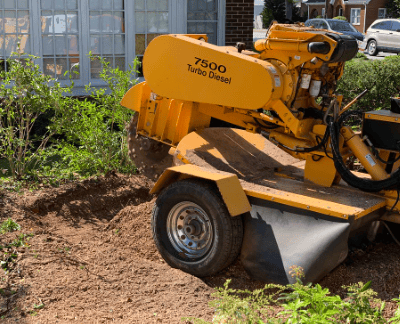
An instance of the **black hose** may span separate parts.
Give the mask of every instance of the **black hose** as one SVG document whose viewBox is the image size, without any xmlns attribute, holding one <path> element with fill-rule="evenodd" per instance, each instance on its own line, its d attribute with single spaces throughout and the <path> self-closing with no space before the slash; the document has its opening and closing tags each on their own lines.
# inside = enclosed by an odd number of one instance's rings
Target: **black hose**
<svg viewBox="0 0 400 324">
<path fill-rule="evenodd" d="M 363 191 L 370 192 L 377 192 L 382 190 L 395 189 L 399 188 L 400 182 L 400 169 L 394 172 L 389 178 L 382 180 L 371 180 L 357 177 L 347 168 L 340 153 L 339 142 L 339 130 L 342 123 L 331 120 L 329 122 L 329 130 L 331 138 L 331 144 L 333 156 L 334 163 L 336 168 L 342 179 L 350 185 Z"/>
</svg>

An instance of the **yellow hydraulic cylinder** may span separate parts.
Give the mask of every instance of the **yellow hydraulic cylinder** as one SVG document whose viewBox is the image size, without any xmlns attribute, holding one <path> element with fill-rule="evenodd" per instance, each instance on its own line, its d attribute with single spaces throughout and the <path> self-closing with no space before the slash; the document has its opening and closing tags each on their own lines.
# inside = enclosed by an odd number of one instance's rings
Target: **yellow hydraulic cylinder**
<svg viewBox="0 0 400 324">
<path fill-rule="evenodd" d="M 371 176 L 373 180 L 383 180 L 389 177 L 389 176 L 384 169 L 381 164 L 377 162 L 372 154 L 368 148 L 364 143 L 360 137 L 354 133 L 349 127 L 344 127 L 341 129 L 341 133 L 344 138 L 346 143 L 349 147 L 353 153 L 359 160 L 360 162 Z"/>
</svg>

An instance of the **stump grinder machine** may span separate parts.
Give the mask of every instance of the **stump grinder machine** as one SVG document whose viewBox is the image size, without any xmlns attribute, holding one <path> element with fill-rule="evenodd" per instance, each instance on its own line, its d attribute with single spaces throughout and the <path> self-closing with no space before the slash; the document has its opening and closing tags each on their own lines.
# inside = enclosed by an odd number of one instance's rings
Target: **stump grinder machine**
<svg viewBox="0 0 400 324">
<path fill-rule="evenodd" d="M 132 87 L 123 98 L 121 105 L 135 111 L 137 136 L 148 139 L 156 148 L 167 147 L 174 160 L 173 166 L 166 169 L 158 179 L 151 192 L 159 194 L 153 210 L 152 221 L 153 238 L 160 253 L 169 265 L 200 277 L 212 275 L 231 264 L 239 254 L 245 270 L 255 279 L 284 284 L 295 282 L 289 273 L 292 266 L 303 267 L 306 281 L 316 282 L 338 265 L 347 257 L 349 238 L 366 234 L 372 224 L 382 220 L 400 224 L 399 205 L 400 175 L 400 114 L 398 108 L 362 113 L 348 109 L 364 92 L 347 105 L 342 104 L 342 96 L 335 93 L 337 82 L 342 76 L 345 63 L 356 55 L 358 48 L 356 40 L 349 36 L 297 25 L 272 24 L 265 38 L 255 42 L 253 51 L 246 51 L 241 43 L 234 47 L 217 46 L 207 43 L 207 35 L 165 35 L 155 38 L 147 47 L 143 60 L 143 73 L 146 81 Z M 354 132 L 348 124 L 349 118 L 362 117 L 362 132 Z M 356 158 L 367 172 L 354 172 L 347 165 Z M 223 127 L 210 127 L 216 121 Z"/>
</svg>

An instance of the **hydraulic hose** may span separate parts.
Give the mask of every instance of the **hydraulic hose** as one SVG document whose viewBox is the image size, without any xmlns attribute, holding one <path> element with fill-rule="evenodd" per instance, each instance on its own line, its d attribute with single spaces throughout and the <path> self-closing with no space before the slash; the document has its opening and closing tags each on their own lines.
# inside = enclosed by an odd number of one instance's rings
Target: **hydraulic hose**
<svg viewBox="0 0 400 324">
<path fill-rule="evenodd" d="M 342 179 L 350 185 L 363 191 L 370 192 L 377 192 L 383 190 L 394 189 L 398 189 L 400 184 L 400 169 L 394 172 L 389 178 L 382 180 L 371 180 L 357 177 L 347 168 L 340 153 L 339 140 L 339 131 L 341 126 L 341 122 L 344 118 L 344 116 L 340 116 L 342 117 L 336 122 L 331 119 L 328 126 L 331 138 L 331 144 L 333 156 L 334 164 L 339 174 L 341 175 Z"/>
</svg>

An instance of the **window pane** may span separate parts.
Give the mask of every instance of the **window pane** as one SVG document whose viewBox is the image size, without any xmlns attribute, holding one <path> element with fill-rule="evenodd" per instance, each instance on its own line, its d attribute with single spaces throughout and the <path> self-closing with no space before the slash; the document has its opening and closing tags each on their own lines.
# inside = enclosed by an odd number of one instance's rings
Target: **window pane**
<svg viewBox="0 0 400 324">
<path fill-rule="evenodd" d="M 145 0 L 135 0 L 135 10 L 145 10 Z"/>
<path fill-rule="evenodd" d="M 16 7 L 16 5 L 15 0 L 4 0 L 4 8 L 7 9 L 15 9 Z"/>
<path fill-rule="evenodd" d="M 102 0 L 102 9 L 105 10 L 111 10 L 112 8 L 112 0 Z"/>
<path fill-rule="evenodd" d="M 146 25 L 145 14 L 144 12 L 136 12 L 135 15 L 135 29 L 136 33 L 145 33 L 146 29 Z"/>
<path fill-rule="evenodd" d="M 112 12 L 108 12 L 106 11 L 102 13 L 102 22 L 101 27 L 103 32 L 112 32 L 114 28 L 114 22 L 115 18 L 112 14 Z"/>
<path fill-rule="evenodd" d="M 160 0 L 147 0 L 147 10 L 149 11 L 153 11 L 157 10 L 157 2 Z"/>
<path fill-rule="evenodd" d="M 115 60 L 115 68 L 119 68 L 119 69 L 124 71 L 125 69 L 125 58 L 123 57 L 116 57 Z"/>
<path fill-rule="evenodd" d="M 41 21 L 42 23 L 42 33 L 52 33 L 54 32 L 53 23 L 53 19 L 52 12 L 50 11 L 42 11 Z"/>
<path fill-rule="evenodd" d="M 90 9 L 101 9 L 100 6 L 101 8 L 101 4 L 100 1 L 102 0 L 90 0 L 89 5 L 90 5 Z"/>
<path fill-rule="evenodd" d="M 69 67 L 70 75 L 72 79 L 79 79 L 80 67 L 79 60 L 78 56 L 77 58 L 71 58 L 69 61 Z"/>
<path fill-rule="evenodd" d="M 21 36 L 20 37 L 20 52 L 23 53 L 27 54 L 31 53 L 30 42 L 30 36 L 28 35 L 23 35 Z"/>
<path fill-rule="evenodd" d="M 77 12 L 67 12 L 67 32 L 70 33 L 78 33 L 78 17 Z"/>
<path fill-rule="evenodd" d="M 4 32 L 4 27 L 3 29 L 5 21 L 4 17 L 3 12 L 4 11 L 0 10 L 0 34 L 3 34 Z M 0 54 L 1 56 L 1 52 Z"/>
<path fill-rule="evenodd" d="M 58 55 L 66 55 L 67 53 L 67 48 L 66 37 L 63 35 L 56 35 L 54 39 L 55 41 L 55 54 Z"/>
<path fill-rule="evenodd" d="M 46 35 L 42 36 L 42 47 L 43 55 L 52 55 L 54 52 L 54 41 L 53 36 L 44 36 Z"/>
<path fill-rule="evenodd" d="M 67 33 L 66 16 L 64 12 L 64 11 L 55 11 L 54 14 L 54 33 L 60 33 L 58 34 Z"/>
<path fill-rule="evenodd" d="M 77 9 L 77 0 L 67 0 L 67 9 Z"/>
<path fill-rule="evenodd" d="M 66 58 L 57 58 L 56 61 L 56 78 L 61 79 L 69 79 L 68 73 L 67 75 L 66 72 L 69 71 L 68 66 L 68 59 Z"/>
<path fill-rule="evenodd" d="M 161 34 L 148 34 L 147 37 L 147 45 L 155 38 Z"/>
<path fill-rule="evenodd" d="M 44 9 L 53 9 L 53 5 L 52 7 L 53 1 L 51 0 L 41 0 L 41 8 Z"/>
<path fill-rule="evenodd" d="M 43 61 L 43 65 L 44 73 L 45 75 L 49 75 L 53 77 L 55 76 L 55 63 L 53 58 L 44 58 Z"/>
<path fill-rule="evenodd" d="M 92 60 L 91 61 L 91 78 L 96 78 L 94 79 L 100 78 L 100 73 L 102 68 L 101 65 L 100 61 L 96 59 Z"/>
<path fill-rule="evenodd" d="M 114 38 L 114 54 L 116 55 L 121 54 L 125 54 L 125 36 L 123 35 L 115 35 Z"/>
<path fill-rule="evenodd" d="M 69 35 L 68 38 L 69 54 L 72 56 L 77 56 L 79 53 L 79 47 L 78 36 L 74 35 Z"/>
<path fill-rule="evenodd" d="M 6 11 L 8 10 L 4 11 L 5 19 L 5 33 L 16 33 L 16 12 L 14 11 Z"/>
<path fill-rule="evenodd" d="M 123 0 L 114 0 L 114 9 L 117 10 L 122 10 L 124 9 L 123 4 Z"/>
<path fill-rule="evenodd" d="M 394 21 L 393 20 L 391 29 L 394 31 L 400 30 L 400 22 L 396 21 Z"/>
<path fill-rule="evenodd" d="M 17 11 L 18 21 L 18 33 L 29 33 L 30 24 L 29 15 L 29 11 L 25 11 L 21 10 L 22 11 Z"/>
<path fill-rule="evenodd" d="M 143 55 L 145 50 L 145 35 L 141 34 L 136 34 L 135 37 L 135 43 L 136 51 L 136 55 Z"/>
<path fill-rule="evenodd" d="M 15 35 L 7 35 L 9 36 L 5 36 L 5 54 L 6 56 L 10 56 L 12 52 L 16 52 L 17 48 L 17 36 Z"/>
<path fill-rule="evenodd" d="M 101 17 L 101 13 L 98 11 L 90 11 L 90 20 L 89 18 L 90 24 L 90 32 L 93 33 L 99 33 L 101 32 L 100 25 Z"/>
<path fill-rule="evenodd" d="M 103 35 L 102 38 L 102 54 L 113 54 L 113 36 L 111 35 Z"/>
<path fill-rule="evenodd" d="M 168 11 L 168 0 L 159 0 L 158 3 L 158 10 L 161 11 Z"/>
<path fill-rule="evenodd" d="M 28 0 L 18 0 L 18 8 L 21 9 L 28 9 L 29 7 Z"/>
<path fill-rule="evenodd" d="M 65 9 L 64 0 L 55 0 L 54 3 L 54 9 L 59 9 L 57 10 L 64 9 Z"/>
<path fill-rule="evenodd" d="M 98 55 L 101 53 L 101 49 L 100 38 L 99 36 L 91 36 L 90 41 L 90 47 L 93 54 Z"/>
<path fill-rule="evenodd" d="M 123 12 L 114 12 L 114 21 L 115 25 L 114 28 L 114 33 L 123 33 L 125 32 L 124 23 L 124 17 Z"/>
<path fill-rule="evenodd" d="M 158 12 L 159 25 L 158 32 L 163 33 L 168 33 L 169 28 L 168 13 L 164 12 L 160 12 L 159 14 Z"/>
</svg>

